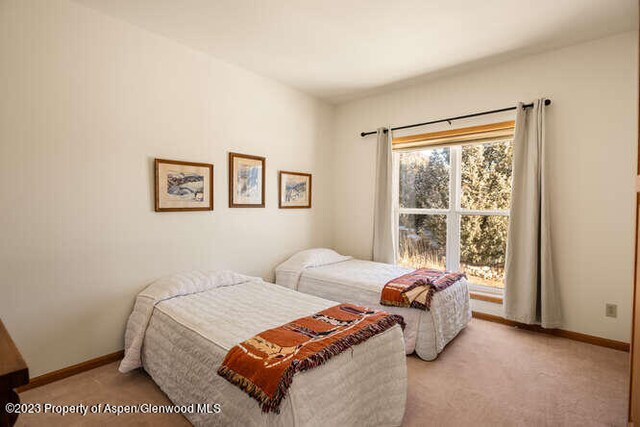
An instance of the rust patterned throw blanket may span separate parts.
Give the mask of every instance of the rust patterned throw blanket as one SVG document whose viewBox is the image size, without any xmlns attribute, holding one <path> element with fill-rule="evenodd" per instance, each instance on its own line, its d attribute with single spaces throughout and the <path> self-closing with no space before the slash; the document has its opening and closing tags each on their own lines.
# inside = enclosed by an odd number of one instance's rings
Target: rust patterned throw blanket
<svg viewBox="0 0 640 427">
<path fill-rule="evenodd" d="M 217 373 L 242 389 L 261 404 L 262 411 L 279 413 L 280 403 L 286 396 L 295 373 L 302 372 L 323 364 L 332 357 L 398 324 L 405 328 L 403 317 L 350 304 L 340 304 L 307 317 L 301 318 L 273 329 L 266 330 L 230 349 Z"/>
<path fill-rule="evenodd" d="M 464 273 L 450 272 L 432 269 L 418 269 L 412 272 L 394 279 L 387 283 L 382 290 L 380 304 L 389 306 L 410 307 L 425 310 L 430 310 L 431 302 L 434 294 L 449 287 L 462 278 L 467 276 Z"/>
</svg>

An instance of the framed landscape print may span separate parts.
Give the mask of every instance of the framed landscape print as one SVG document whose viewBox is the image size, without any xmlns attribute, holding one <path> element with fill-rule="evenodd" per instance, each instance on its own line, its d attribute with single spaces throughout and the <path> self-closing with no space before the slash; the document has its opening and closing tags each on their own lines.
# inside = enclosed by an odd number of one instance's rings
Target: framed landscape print
<svg viewBox="0 0 640 427">
<path fill-rule="evenodd" d="M 260 208 L 265 207 L 265 157 L 247 155 L 235 153 L 229 153 L 229 208 Z"/>
<path fill-rule="evenodd" d="M 311 208 L 312 198 L 312 175 L 307 173 L 279 171 L 279 208 Z"/>
<path fill-rule="evenodd" d="M 198 163 L 159 159 L 155 159 L 155 211 L 159 212 L 174 211 L 198 211 L 213 210 L 213 164 Z"/>
</svg>

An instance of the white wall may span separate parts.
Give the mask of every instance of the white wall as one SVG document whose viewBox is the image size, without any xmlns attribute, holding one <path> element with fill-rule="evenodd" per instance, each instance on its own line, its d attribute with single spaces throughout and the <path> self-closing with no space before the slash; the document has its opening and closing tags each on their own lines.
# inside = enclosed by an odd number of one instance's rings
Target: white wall
<svg viewBox="0 0 640 427">
<path fill-rule="evenodd" d="M 312 246 L 332 245 L 332 174 L 330 169 L 333 108 L 291 89 L 79 5 L 61 0 L 7 0 L 0 2 L 0 225 L 0 315 L 26 358 L 33 376 L 122 349 L 124 326 L 137 292 L 157 277 L 180 270 L 225 268 L 270 279 L 274 266 L 295 251 Z M 152 161 L 154 157 L 215 163 L 215 212 L 154 213 Z M 228 209 L 227 188 L 227 151 L 267 156 L 266 209 Z M 281 169 L 313 172 L 313 210 L 278 210 L 277 205 L 277 171 Z"/>
<path fill-rule="evenodd" d="M 360 139 L 359 133 L 387 125 L 401 125 L 504 107 L 543 96 L 551 98 L 554 103 L 547 109 L 553 249 L 565 318 L 565 329 L 628 342 L 630 337 L 635 198 L 634 187 L 637 139 L 637 32 L 631 32 L 428 82 L 341 105 L 336 111 L 335 214 L 335 244 L 339 251 L 367 259 L 371 252 L 375 165 L 375 136 Z M 604 318 L 605 301 L 618 304 L 618 319 Z M 457 122 L 457 127 L 469 123 Z"/>
</svg>

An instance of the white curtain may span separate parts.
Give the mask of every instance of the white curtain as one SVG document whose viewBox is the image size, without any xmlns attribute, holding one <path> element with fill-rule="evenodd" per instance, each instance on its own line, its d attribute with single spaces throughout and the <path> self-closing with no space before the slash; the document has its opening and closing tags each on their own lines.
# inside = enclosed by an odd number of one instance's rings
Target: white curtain
<svg viewBox="0 0 640 427">
<path fill-rule="evenodd" d="M 377 131 L 377 157 L 376 180 L 374 214 L 373 249 L 373 261 L 395 264 L 396 255 L 395 232 L 393 205 L 393 164 L 392 147 L 391 143 L 392 139 L 391 131 L 380 127 Z"/>
<path fill-rule="evenodd" d="M 557 285 L 554 280 L 551 250 L 548 202 L 548 192 L 545 169 L 545 115 L 544 98 L 534 102 L 533 108 L 524 109 L 522 102 L 517 105 L 516 125 L 513 143 L 513 181 L 506 260 L 506 269 L 504 303 L 505 315 L 507 319 L 529 324 L 539 324 L 547 329 L 561 326 L 561 309 Z"/>
</svg>

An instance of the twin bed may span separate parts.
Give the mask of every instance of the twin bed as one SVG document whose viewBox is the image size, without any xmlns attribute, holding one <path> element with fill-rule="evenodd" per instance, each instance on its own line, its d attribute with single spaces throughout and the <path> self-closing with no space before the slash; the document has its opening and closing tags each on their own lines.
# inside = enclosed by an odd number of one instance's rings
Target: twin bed
<svg viewBox="0 0 640 427">
<path fill-rule="evenodd" d="M 384 285 L 395 278 L 411 272 L 412 269 L 381 263 L 353 259 L 328 249 L 310 249 L 296 254 L 276 268 L 276 284 L 304 293 L 335 301 L 354 303 L 403 316 L 406 326 L 404 333 L 406 354 L 415 352 L 421 358 L 428 361 L 434 360 L 450 341 L 467 325 L 471 318 L 468 285 L 466 279 L 462 279 L 446 289 L 435 294 L 429 310 L 419 310 L 412 308 L 394 307 L 380 304 L 380 296 Z"/>
<path fill-rule="evenodd" d="M 416 351 L 421 358 L 432 360 L 470 319 L 466 282 L 455 285 L 435 294 L 430 311 L 379 305 L 381 283 L 403 274 L 409 270 L 383 264 L 352 260 L 328 250 L 311 250 L 296 255 L 276 270 L 278 286 L 256 278 L 229 272 L 194 272 L 177 274 L 157 281 L 138 294 L 125 334 L 125 356 L 119 368 L 123 373 L 142 367 L 176 405 L 220 405 L 218 413 L 198 412 L 183 414 L 195 425 L 293 426 L 338 425 L 369 425 L 392 426 L 401 424 L 406 400 L 407 377 L 405 353 Z M 232 348 L 238 349 L 252 337 L 306 316 L 316 317 L 321 312 L 337 305 L 337 301 L 402 315 L 406 324 L 404 333 L 399 323 L 377 331 L 355 345 L 335 351 L 311 369 L 296 372 L 277 413 L 266 411 L 239 386 L 218 375 L 217 371 Z"/>
<path fill-rule="evenodd" d="M 160 279 L 139 294 L 125 332 L 125 355 L 119 370 L 124 373 L 142 366 L 175 405 L 220 404 L 220 413 L 184 413 L 188 420 L 195 425 L 288 426 L 311 426 L 332 425 L 371 425 L 388 426 L 401 425 L 406 399 L 406 365 L 401 327 L 397 325 L 335 356 L 320 366 L 295 375 L 287 396 L 282 402 L 279 414 L 261 412 L 260 405 L 243 391 L 216 373 L 227 353 L 233 346 L 265 330 L 336 305 L 336 303 L 264 282 L 260 279 L 229 272 L 191 272 Z"/>
</svg>

